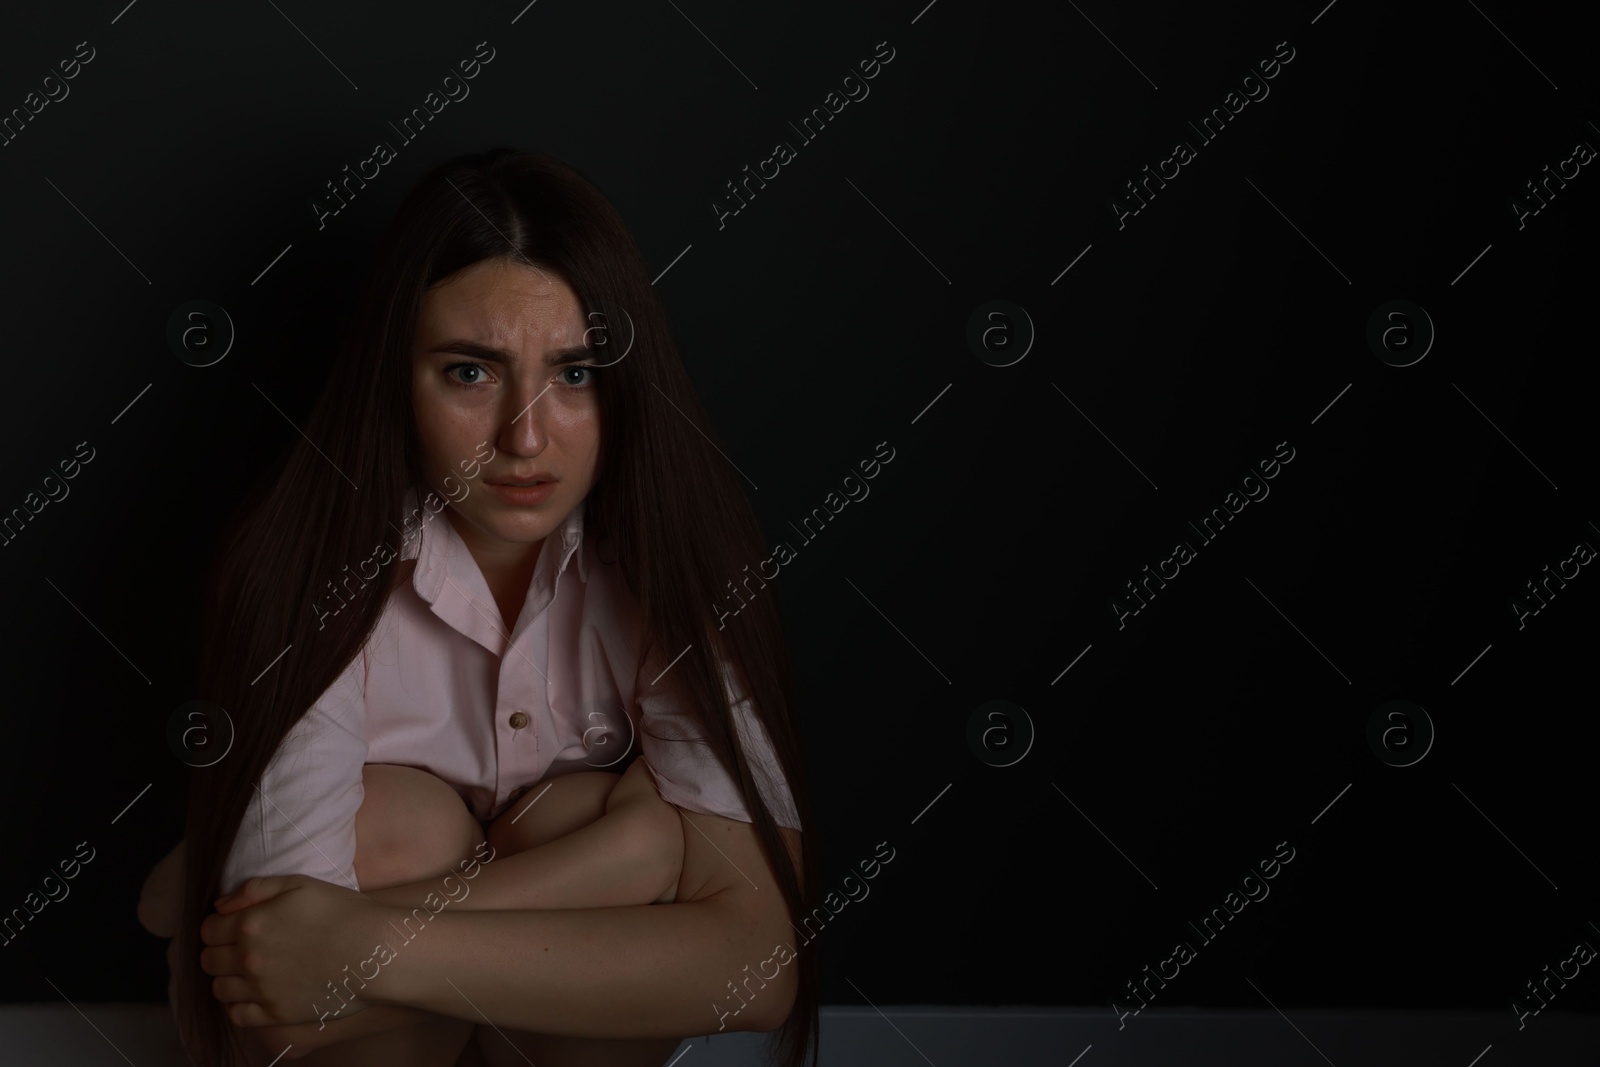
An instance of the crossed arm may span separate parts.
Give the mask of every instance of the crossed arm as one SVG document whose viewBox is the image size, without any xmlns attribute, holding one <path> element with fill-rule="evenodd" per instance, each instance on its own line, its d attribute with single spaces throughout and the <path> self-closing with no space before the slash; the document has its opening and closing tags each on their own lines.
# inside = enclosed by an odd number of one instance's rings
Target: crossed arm
<svg viewBox="0 0 1600 1067">
<path fill-rule="evenodd" d="M 303 877 L 252 879 L 204 923 L 202 963 L 235 1024 L 321 1045 L 407 1024 L 429 1013 L 572 1037 L 662 1037 L 714 1032 L 718 1001 L 778 944 L 790 941 L 790 915 L 752 824 L 676 808 L 660 799 L 641 759 L 612 790 L 604 816 L 563 836 L 481 865 L 467 895 L 440 906 L 436 879 L 360 894 Z M 431 894 L 437 907 L 423 909 L 429 934 L 408 942 L 383 965 L 381 978 L 363 986 L 362 1000 L 378 1007 L 319 1026 L 304 1008 L 308 993 L 328 997 L 307 975 L 339 976 L 343 965 L 371 956 L 376 942 L 397 942 L 394 933 Z M 739 1016 L 740 1029 L 775 1030 L 788 1015 L 797 983 L 792 968 L 783 968 Z M 780 829 L 797 865 L 799 832 Z M 275 969 L 260 966 L 266 956 L 287 962 Z"/>
</svg>

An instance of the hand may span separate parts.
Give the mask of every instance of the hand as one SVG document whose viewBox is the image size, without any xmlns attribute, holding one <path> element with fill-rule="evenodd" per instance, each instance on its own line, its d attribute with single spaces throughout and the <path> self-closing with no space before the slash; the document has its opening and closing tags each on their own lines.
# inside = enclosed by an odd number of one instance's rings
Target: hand
<svg viewBox="0 0 1600 1067">
<path fill-rule="evenodd" d="M 201 969 L 214 977 L 213 992 L 236 1027 L 256 1027 L 321 1022 L 362 1010 L 371 1002 L 348 999 L 378 972 L 359 974 L 362 963 L 371 964 L 369 944 L 381 938 L 387 910 L 361 893 L 304 875 L 248 879 L 238 892 L 219 899 L 216 912 L 202 922 Z M 344 981 L 354 975 L 357 979 L 347 992 Z"/>
</svg>

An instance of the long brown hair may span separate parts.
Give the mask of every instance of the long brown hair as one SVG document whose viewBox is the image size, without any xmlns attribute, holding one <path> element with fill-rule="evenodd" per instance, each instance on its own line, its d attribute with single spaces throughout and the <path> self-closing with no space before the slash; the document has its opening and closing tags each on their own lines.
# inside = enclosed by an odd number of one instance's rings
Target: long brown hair
<svg viewBox="0 0 1600 1067">
<path fill-rule="evenodd" d="M 510 256 L 561 276 L 612 332 L 631 328 L 631 348 L 597 372 L 602 440 L 595 484 L 585 502 L 585 535 L 604 547 L 603 564 L 619 566 L 646 624 L 634 678 L 665 649 L 689 648 L 667 676 L 711 749 L 738 784 L 792 916 L 806 915 L 819 896 L 811 818 L 800 751 L 793 679 L 775 595 L 757 597 L 719 632 L 710 606 L 730 576 L 767 555 L 762 531 L 725 458 L 672 339 L 643 258 L 617 211 L 584 174 L 548 156 L 503 147 L 439 164 L 409 192 L 381 238 L 374 265 L 315 408 L 286 452 L 235 510 L 208 572 L 197 693 L 225 709 L 235 728 L 233 747 L 221 762 L 193 771 L 187 822 L 183 919 L 177 934 L 176 1009 L 185 1046 L 203 1067 L 244 1064 L 242 1045 L 199 964 L 199 927 L 219 893 L 222 870 L 256 784 L 286 734 L 361 650 L 382 612 L 391 582 L 374 582 L 336 614 L 318 606 L 354 565 L 393 537 L 408 488 L 427 494 L 411 398 L 412 348 L 423 294 L 430 286 L 485 258 Z M 739 743 L 717 656 L 735 665 L 782 768 L 803 828 L 800 878 Z M 772 1049 L 781 1067 L 801 1067 L 815 1058 L 817 999 L 814 953 L 801 951 L 797 1000 Z"/>
</svg>

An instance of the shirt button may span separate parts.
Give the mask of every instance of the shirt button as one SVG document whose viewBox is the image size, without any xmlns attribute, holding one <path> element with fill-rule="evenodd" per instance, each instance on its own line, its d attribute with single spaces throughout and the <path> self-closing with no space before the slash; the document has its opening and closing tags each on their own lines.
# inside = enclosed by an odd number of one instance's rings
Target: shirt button
<svg viewBox="0 0 1600 1067">
<path fill-rule="evenodd" d="M 523 712 L 519 711 L 512 714 L 508 720 L 510 726 L 515 730 L 520 730 L 524 728 L 528 725 L 529 719 L 528 715 Z"/>
</svg>

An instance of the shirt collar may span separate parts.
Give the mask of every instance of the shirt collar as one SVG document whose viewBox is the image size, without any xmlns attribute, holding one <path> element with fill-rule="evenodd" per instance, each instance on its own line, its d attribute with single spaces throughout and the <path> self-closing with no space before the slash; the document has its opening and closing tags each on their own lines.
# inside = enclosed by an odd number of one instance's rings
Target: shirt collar
<svg viewBox="0 0 1600 1067">
<path fill-rule="evenodd" d="M 487 585 L 467 546 L 443 513 L 443 506 L 437 513 L 420 504 L 418 491 L 414 487 L 407 490 L 401 514 L 411 523 L 401 529 L 414 531 L 408 537 L 402 536 L 401 560 L 416 559 L 418 563 L 413 575 L 412 584 L 417 593 L 431 605 L 435 603 L 448 578 L 463 588 L 472 588 L 487 596 Z M 555 531 L 547 536 L 538 571 L 547 574 L 547 559 L 551 548 L 559 545 L 559 558 L 551 582 L 564 573 L 576 555 L 578 580 L 587 583 L 586 553 L 582 550 L 586 498 L 578 503 Z M 530 588 L 530 597 L 540 583 L 537 574 Z M 434 493 L 434 501 L 441 499 Z"/>
</svg>

